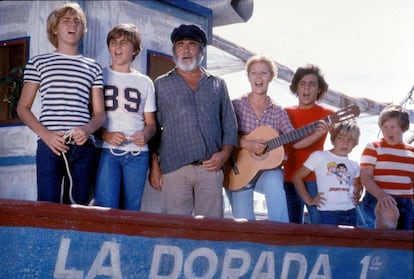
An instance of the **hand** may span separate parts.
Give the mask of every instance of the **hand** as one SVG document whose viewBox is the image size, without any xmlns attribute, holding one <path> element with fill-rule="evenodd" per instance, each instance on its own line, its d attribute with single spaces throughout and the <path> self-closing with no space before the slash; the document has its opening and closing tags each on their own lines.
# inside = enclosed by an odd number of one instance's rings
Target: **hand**
<svg viewBox="0 0 414 279">
<path fill-rule="evenodd" d="M 323 197 L 323 193 L 318 193 L 316 196 L 311 199 L 309 203 L 306 204 L 310 205 L 314 205 L 318 207 L 319 207 L 325 204 L 326 199 Z"/>
<path fill-rule="evenodd" d="M 87 141 L 89 136 L 81 126 L 80 127 L 76 127 L 72 129 L 72 131 L 71 135 L 72 139 L 75 143 L 77 145 L 82 145 Z"/>
<path fill-rule="evenodd" d="M 104 131 L 102 135 L 103 140 L 114 146 L 118 146 L 124 142 L 125 140 L 126 142 L 126 138 L 124 134 L 120 132 L 114 132 Z"/>
<path fill-rule="evenodd" d="M 331 126 L 331 125 L 326 122 L 327 121 L 321 120 L 320 119 L 319 124 L 314 133 L 319 137 L 325 134 L 330 130 Z"/>
<path fill-rule="evenodd" d="M 250 146 L 249 150 L 253 152 L 258 155 L 260 155 L 264 154 L 267 147 L 266 141 L 264 140 L 253 140 L 251 141 L 250 142 Z"/>
<path fill-rule="evenodd" d="M 379 196 L 377 198 L 377 207 L 380 209 L 382 209 L 386 207 L 392 207 L 395 205 L 396 207 L 397 203 L 396 200 L 390 195 L 384 192 Z"/>
<path fill-rule="evenodd" d="M 155 190 L 160 191 L 162 190 L 163 183 L 162 174 L 159 165 L 153 163 L 151 169 L 150 167 L 149 176 L 149 182 L 150 184 Z"/>
<path fill-rule="evenodd" d="M 360 199 L 362 195 L 362 191 L 356 190 L 356 188 L 353 192 L 352 200 L 353 200 L 354 205 L 358 205 L 360 203 Z"/>
<path fill-rule="evenodd" d="M 209 171 L 217 171 L 221 169 L 228 158 L 228 157 L 225 152 L 221 151 L 214 153 L 208 160 L 204 161 L 203 162 L 202 164 L 205 169 Z"/>
<path fill-rule="evenodd" d="M 62 152 L 63 153 L 67 152 L 70 148 L 65 144 L 65 140 L 63 137 L 64 133 L 63 131 L 55 132 L 49 131 L 47 134 L 42 137 L 41 138 L 44 143 L 57 155 L 60 156 Z"/>
<path fill-rule="evenodd" d="M 135 145 L 143 147 L 147 142 L 147 140 L 143 131 L 137 131 L 131 136 L 126 138 L 128 139 L 128 140 L 133 142 Z"/>
</svg>

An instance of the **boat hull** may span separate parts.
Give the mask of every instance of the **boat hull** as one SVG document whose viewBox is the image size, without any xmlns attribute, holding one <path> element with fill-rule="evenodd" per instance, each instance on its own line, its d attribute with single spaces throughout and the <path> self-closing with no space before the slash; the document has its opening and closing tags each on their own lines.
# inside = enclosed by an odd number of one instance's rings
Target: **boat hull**
<svg viewBox="0 0 414 279">
<path fill-rule="evenodd" d="M 72 206 L 40 202 L 0 200 L 0 239 L 1 255 L 0 278 L 229 278 L 256 278 L 260 276 L 264 278 L 327 278 L 411 278 L 413 271 L 413 231 L 382 231 L 353 228 L 341 228 L 323 225 L 301 225 L 262 221 L 239 222 L 229 219 L 194 218 L 185 216 L 167 215 L 92 207 Z"/>
</svg>

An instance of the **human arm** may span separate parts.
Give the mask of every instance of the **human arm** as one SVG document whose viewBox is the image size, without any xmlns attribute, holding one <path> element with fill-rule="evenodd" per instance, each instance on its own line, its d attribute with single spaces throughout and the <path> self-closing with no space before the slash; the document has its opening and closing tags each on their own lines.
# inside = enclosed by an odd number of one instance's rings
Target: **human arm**
<svg viewBox="0 0 414 279">
<path fill-rule="evenodd" d="M 264 153 L 266 149 L 267 145 L 265 140 L 258 139 L 254 140 L 250 140 L 240 137 L 238 143 L 239 141 L 239 147 L 247 150 L 256 154 L 264 154 Z"/>
<path fill-rule="evenodd" d="M 359 204 L 360 200 L 361 197 L 363 192 L 363 188 L 360 179 L 360 177 L 356 177 L 354 178 L 353 179 L 354 190 L 353 193 L 353 201 L 355 205 Z"/>
<path fill-rule="evenodd" d="M 311 197 L 311 196 L 307 190 L 305 185 L 304 180 L 312 171 L 304 166 L 302 166 L 295 174 L 293 178 L 293 182 L 295 186 L 296 189 L 305 203 L 308 205 L 313 205 L 318 206 L 323 205 L 326 198 L 322 197 L 323 193 L 318 193 L 315 197 Z"/>
<path fill-rule="evenodd" d="M 221 105 L 222 103 L 221 111 L 219 114 L 221 118 L 222 135 L 221 135 L 223 144 L 221 150 L 215 153 L 208 159 L 203 162 L 203 166 L 206 170 L 211 171 L 216 171 L 220 170 L 231 155 L 234 148 L 237 144 L 238 138 L 238 132 L 236 115 L 231 101 L 230 100 L 225 82 L 221 79 L 222 99 Z"/>
<path fill-rule="evenodd" d="M 160 167 L 158 150 L 160 145 L 162 131 L 161 116 L 161 112 L 159 109 L 154 115 L 155 126 L 155 130 L 154 134 L 149 141 L 148 145 L 150 152 L 150 156 L 149 175 L 148 179 L 150 184 L 155 190 L 160 191 L 162 190 L 163 185 L 162 172 Z"/>
<path fill-rule="evenodd" d="M 377 184 L 374 179 L 374 166 L 370 165 L 365 165 L 367 166 L 361 166 L 361 171 L 360 177 L 362 185 L 366 188 L 367 191 L 377 199 L 378 207 L 380 208 L 384 206 L 391 207 L 397 204 L 394 198 L 390 195 L 384 192 Z"/>
<path fill-rule="evenodd" d="M 203 161 L 203 166 L 206 170 L 211 171 L 217 171 L 221 169 L 230 156 L 232 152 L 234 147 L 231 145 L 225 144 L 221 150 L 215 153 L 207 160 Z"/>
<path fill-rule="evenodd" d="M 144 115 L 145 126 L 143 130 L 135 132 L 131 137 L 132 142 L 138 146 L 144 146 L 155 134 L 157 130 L 156 129 L 156 123 L 155 116 L 154 112 L 145 112 Z"/>
<path fill-rule="evenodd" d="M 158 158 L 158 154 L 154 152 L 152 153 L 151 154 L 151 160 L 149 174 L 149 180 L 150 184 L 155 190 L 160 191 L 162 190 L 163 183 L 162 174 L 159 163 Z"/>
<path fill-rule="evenodd" d="M 325 121 L 324 120 L 320 120 L 318 126 L 314 132 L 302 139 L 295 142 L 292 146 L 296 149 L 306 148 L 314 143 L 320 138 L 325 135 L 331 130 L 332 126 Z"/>
<path fill-rule="evenodd" d="M 72 133 L 72 138 L 77 145 L 82 145 L 88 140 L 89 136 L 101 127 L 104 122 L 106 118 L 104 104 L 104 100 L 102 88 L 94 87 L 91 90 L 91 100 L 92 116 L 90 121 L 86 125 L 80 126 L 73 128 Z"/>
<path fill-rule="evenodd" d="M 29 82 L 25 82 L 23 87 L 17 108 L 17 112 L 20 118 L 34 133 L 38 135 L 41 140 L 57 155 L 59 156 L 62 152 L 66 152 L 69 148 L 65 143 L 63 136 L 63 132 L 57 132 L 51 131 L 41 124 L 35 116 L 31 110 L 39 85 L 38 83 Z"/>
</svg>

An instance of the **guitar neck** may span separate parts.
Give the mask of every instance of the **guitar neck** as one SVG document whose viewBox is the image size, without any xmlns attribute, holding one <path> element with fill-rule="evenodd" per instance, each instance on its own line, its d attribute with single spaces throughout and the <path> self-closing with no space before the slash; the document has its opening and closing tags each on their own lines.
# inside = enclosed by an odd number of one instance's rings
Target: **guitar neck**
<svg viewBox="0 0 414 279">
<path fill-rule="evenodd" d="M 310 133 L 314 132 L 318 126 L 320 121 L 316 121 L 309 124 L 290 132 L 282 135 L 276 138 L 272 139 L 267 142 L 267 151 L 269 151 L 284 145 L 291 142 L 295 141 L 304 137 Z M 330 117 L 326 117 L 324 120 L 328 122 Z"/>
</svg>

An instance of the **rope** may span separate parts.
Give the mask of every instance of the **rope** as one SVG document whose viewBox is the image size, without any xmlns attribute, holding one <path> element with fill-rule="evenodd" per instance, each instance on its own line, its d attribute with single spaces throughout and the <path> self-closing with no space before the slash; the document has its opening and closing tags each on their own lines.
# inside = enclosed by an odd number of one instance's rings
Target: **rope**
<svg viewBox="0 0 414 279">
<path fill-rule="evenodd" d="M 73 188 L 73 179 L 70 170 L 69 164 L 66 156 L 64 152 L 62 152 L 62 156 L 64 160 L 66 169 L 66 172 L 68 176 L 69 182 L 69 197 L 71 204 L 78 204 L 74 199 L 72 194 Z M 129 153 L 130 153 L 134 156 L 138 156 L 141 152 L 141 150 L 135 151 L 131 150 L 127 150 L 123 151 L 120 153 L 115 152 L 114 148 L 116 147 L 112 146 L 110 148 L 111 153 L 115 156 L 123 156 Z M 73 130 L 69 130 L 63 135 L 64 141 L 65 139 L 65 144 L 72 144 L 74 143 L 72 139 Z M 63 203 L 64 187 L 64 178 L 62 178 L 61 189 L 60 203 Z M 94 199 L 93 199 L 89 202 L 88 206 L 92 206 L 94 203 Z M 133 139 L 131 137 L 127 137 L 127 140 L 130 141 Z"/>
<path fill-rule="evenodd" d="M 134 156 L 138 156 L 141 152 L 141 150 L 133 151 L 135 150 L 125 150 L 117 153 L 116 150 L 115 152 L 116 147 L 111 145 L 110 147 L 110 151 L 112 155 L 117 156 L 123 156 L 129 153 Z M 133 139 L 134 138 L 130 136 L 126 136 L 126 140 L 129 142 L 131 142 Z"/>
<path fill-rule="evenodd" d="M 73 188 L 73 181 L 69 166 L 69 164 L 66 155 L 62 151 L 62 156 L 65 162 L 66 172 L 68 176 L 69 180 L 69 197 L 71 204 L 73 204 L 78 205 L 78 204 L 74 199 L 72 194 Z M 65 141 L 65 144 L 73 144 L 72 136 L 73 130 L 70 130 L 65 133 L 63 137 Z M 62 178 L 61 189 L 60 203 L 63 203 L 64 185 L 64 178 Z M 92 200 L 88 203 L 88 206 L 93 206 L 94 204 L 94 199 L 90 199 Z"/>
<path fill-rule="evenodd" d="M 136 151 L 132 151 L 126 150 L 119 152 L 120 153 L 115 152 L 114 148 L 116 147 L 112 146 L 110 148 L 111 155 L 112 154 L 115 156 L 123 156 L 129 153 L 134 156 L 138 156 L 141 152 L 140 150 Z"/>
<path fill-rule="evenodd" d="M 64 152 L 62 152 L 62 156 L 65 162 L 66 170 L 69 180 L 69 197 L 71 204 L 77 204 L 72 195 L 73 185 L 73 181 L 68 162 L 67 158 Z M 70 130 L 66 132 L 63 137 L 65 141 L 65 144 L 71 144 L 72 142 L 72 136 L 73 130 Z M 61 188 L 61 192 L 60 203 L 63 203 L 64 185 L 64 176 L 62 179 Z"/>
</svg>

